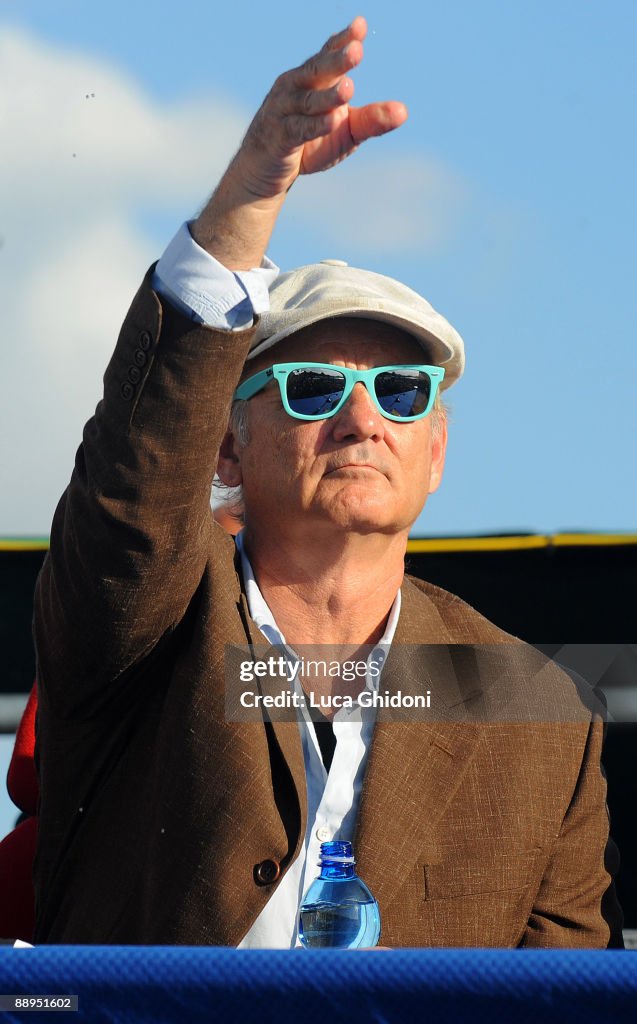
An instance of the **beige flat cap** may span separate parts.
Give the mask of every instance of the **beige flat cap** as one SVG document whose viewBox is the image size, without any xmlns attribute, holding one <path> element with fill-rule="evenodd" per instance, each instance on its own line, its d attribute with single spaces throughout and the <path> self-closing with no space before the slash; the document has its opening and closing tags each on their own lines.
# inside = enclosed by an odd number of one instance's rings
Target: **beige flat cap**
<svg viewBox="0 0 637 1024">
<path fill-rule="evenodd" d="M 347 316 L 384 321 L 396 326 L 415 337 L 422 346 L 430 362 L 444 367 L 446 372 L 442 387 L 447 389 L 461 376 L 464 369 L 464 342 L 452 325 L 423 298 L 405 285 L 391 278 L 369 271 L 351 267 L 341 260 L 324 260 L 316 264 L 310 264 L 280 275 L 270 289 L 270 310 L 261 316 L 249 358 L 256 356 L 290 335 L 323 319 Z"/>
</svg>

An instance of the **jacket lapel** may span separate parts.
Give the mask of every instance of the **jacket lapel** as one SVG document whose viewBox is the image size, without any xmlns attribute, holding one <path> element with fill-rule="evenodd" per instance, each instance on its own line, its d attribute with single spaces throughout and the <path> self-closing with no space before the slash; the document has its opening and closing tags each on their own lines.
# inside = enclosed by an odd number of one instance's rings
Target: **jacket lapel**
<svg viewBox="0 0 637 1024">
<path fill-rule="evenodd" d="M 294 787 L 299 809 L 301 826 L 296 853 L 304 839 L 307 825 L 307 791 L 304 760 L 299 728 L 292 709 L 272 710 L 264 713 L 264 720 L 270 723 L 278 746 L 289 771 L 292 784 Z M 268 644 L 263 635 L 250 616 L 246 597 L 243 591 L 240 596 L 241 612 L 249 638 L 249 642 L 255 658 L 267 660 L 271 656 L 278 658 L 281 652 L 277 647 Z M 261 681 L 261 692 L 275 695 L 281 691 L 280 683 L 273 676 L 265 676 Z M 270 766 L 266 764 L 263 769 L 270 772 Z"/>
<path fill-rule="evenodd" d="M 431 708 L 417 712 L 403 712 L 403 721 L 392 721 L 384 708 L 379 712 L 373 736 L 358 819 L 355 850 L 361 876 L 381 903 L 389 903 L 402 880 L 417 860 L 434 864 L 439 859 L 434 830 L 460 784 L 482 735 L 482 727 L 470 722 L 469 704 L 480 695 L 480 686 L 470 648 L 457 647 L 437 609 L 429 597 L 406 578 L 401 593 L 401 610 L 395 637 L 380 683 L 380 692 L 431 693 Z M 396 880 L 396 866 L 400 864 L 400 878 Z"/>
</svg>

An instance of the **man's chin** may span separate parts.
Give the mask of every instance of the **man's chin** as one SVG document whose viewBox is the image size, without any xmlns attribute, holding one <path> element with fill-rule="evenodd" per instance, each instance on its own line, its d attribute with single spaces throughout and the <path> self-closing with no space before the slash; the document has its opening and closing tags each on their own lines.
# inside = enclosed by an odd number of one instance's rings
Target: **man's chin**
<svg viewBox="0 0 637 1024">
<path fill-rule="evenodd" d="M 322 518 L 326 525 L 331 525 L 335 530 L 362 534 L 366 535 L 374 533 L 393 534 L 409 529 L 410 524 L 406 523 L 403 517 L 391 512 L 387 501 L 367 501 L 361 502 L 350 501 L 346 502 L 335 502 L 322 510 L 323 514 Z"/>
<path fill-rule="evenodd" d="M 310 507 L 306 507 L 305 512 L 309 512 L 316 525 L 317 519 L 325 526 L 339 530 L 366 534 L 379 533 L 392 535 L 403 532 L 408 532 L 420 511 L 412 500 L 413 495 L 409 495 L 409 501 L 395 489 L 384 475 L 371 472 L 365 479 L 347 480 L 325 477 L 313 496 Z"/>
</svg>

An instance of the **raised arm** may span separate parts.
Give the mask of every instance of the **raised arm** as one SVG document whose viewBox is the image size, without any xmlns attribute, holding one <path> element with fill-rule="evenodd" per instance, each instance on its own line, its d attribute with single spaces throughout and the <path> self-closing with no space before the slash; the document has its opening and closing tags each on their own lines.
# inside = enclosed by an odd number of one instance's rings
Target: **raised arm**
<svg viewBox="0 0 637 1024">
<path fill-rule="evenodd" d="M 210 489 L 234 391 L 250 345 L 251 331 L 229 333 L 194 324 L 151 291 L 149 276 L 132 305 L 104 379 L 104 397 L 85 430 L 72 480 L 58 507 L 52 529 L 51 550 L 38 583 L 35 604 L 35 632 L 41 685 L 64 700 L 86 698 L 116 678 L 127 678 L 135 665 L 181 622 L 204 574 L 212 540 Z M 259 266 L 286 193 L 298 175 L 323 170 L 341 161 L 367 138 L 387 132 L 404 121 L 407 113 L 401 103 L 376 103 L 359 109 L 349 106 L 354 87 L 347 73 L 362 60 L 366 23 L 359 17 L 301 66 L 280 76 L 253 120 L 236 155 L 194 226 L 195 239 L 231 271 Z"/>
<path fill-rule="evenodd" d="M 201 246 L 228 268 L 238 270 L 259 266 L 288 191 L 298 176 L 326 170 L 342 161 L 367 139 L 385 134 L 406 121 L 407 111 L 403 104 L 395 101 L 377 102 L 358 108 L 350 104 L 355 87 L 348 73 L 361 63 L 367 27 L 365 18 L 358 16 L 347 28 L 331 37 L 320 50 L 300 66 L 280 75 L 252 122 L 238 152 L 225 173 L 217 189 L 193 226 L 193 236 Z"/>
</svg>

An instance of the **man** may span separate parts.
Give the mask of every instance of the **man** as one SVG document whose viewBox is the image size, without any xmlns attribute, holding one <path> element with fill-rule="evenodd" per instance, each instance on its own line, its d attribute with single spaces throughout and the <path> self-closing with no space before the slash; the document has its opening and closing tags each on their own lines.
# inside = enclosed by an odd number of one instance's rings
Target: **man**
<svg viewBox="0 0 637 1024">
<path fill-rule="evenodd" d="M 297 174 L 328 169 L 367 139 L 398 127 L 407 115 L 399 102 L 352 108 L 350 70 L 361 61 L 365 19 L 358 18 L 305 64 L 278 78 L 215 193 L 190 230 L 183 229 L 137 294 L 105 377 L 104 398 L 85 430 L 72 481 L 55 514 L 49 556 L 38 582 L 35 616 L 39 687 L 40 840 L 36 862 L 37 942 L 199 943 L 289 947 L 296 943 L 299 900 L 312 879 L 320 840 L 353 837 L 361 874 L 380 902 L 385 945 L 603 946 L 618 941 L 619 916 L 604 859 L 608 835 L 604 781 L 599 765 L 602 725 L 585 711 L 574 720 L 517 722 L 532 682 L 526 650 L 453 596 L 403 577 L 407 532 L 442 476 L 446 439 L 444 413 L 434 404 L 437 385 L 452 383 L 463 369 L 459 334 L 423 300 L 395 281 L 328 262 L 279 277 L 264 256 L 272 228 Z M 318 729 L 299 711 L 298 721 L 265 712 L 255 721 L 236 721 L 226 711 L 225 675 L 228 646 L 256 651 L 266 643 L 287 650 L 319 645 L 366 654 L 360 688 L 378 690 L 366 644 L 381 658 L 392 645 L 381 683 L 388 693 L 429 686 L 436 710 L 431 719 L 396 722 L 329 709 Z M 238 546 L 213 523 L 208 497 L 215 469 L 224 485 L 242 488 L 246 527 Z M 537 674 L 541 699 L 554 690 L 561 708 L 580 707 L 570 683 L 552 668 Z M 475 708 L 505 706 L 514 707 L 506 722 L 486 724 Z M 327 696 L 344 694 L 343 678 L 327 685 Z M 495 682 L 483 678 L 491 657 Z"/>
</svg>

